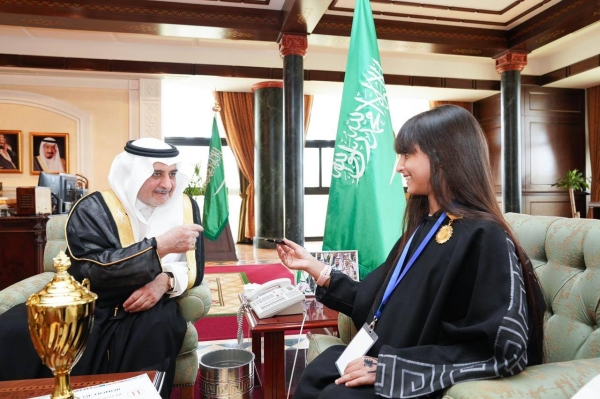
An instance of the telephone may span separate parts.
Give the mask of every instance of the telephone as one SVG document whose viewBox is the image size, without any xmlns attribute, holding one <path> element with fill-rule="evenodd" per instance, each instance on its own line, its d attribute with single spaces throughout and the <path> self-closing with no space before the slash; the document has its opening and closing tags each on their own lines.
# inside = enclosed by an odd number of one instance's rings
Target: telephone
<svg viewBox="0 0 600 399">
<path fill-rule="evenodd" d="M 303 311 L 302 302 L 305 298 L 304 294 L 291 284 L 289 278 L 282 278 L 273 280 L 262 285 L 254 284 L 246 284 L 244 287 L 244 294 L 248 303 L 252 309 L 260 319 L 266 318 L 277 315 L 301 314 Z"/>
</svg>

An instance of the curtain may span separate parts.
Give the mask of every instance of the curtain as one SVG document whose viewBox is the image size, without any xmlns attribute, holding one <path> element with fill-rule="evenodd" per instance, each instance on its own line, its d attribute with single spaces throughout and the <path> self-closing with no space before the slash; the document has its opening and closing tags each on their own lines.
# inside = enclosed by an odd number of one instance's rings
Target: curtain
<svg viewBox="0 0 600 399">
<path fill-rule="evenodd" d="M 304 95 L 304 139 L 306 142 L 306 138 L 310 122 L 312 108 L 314 99 L 314 95 Z"/>
<path fill-rule="evenodd" d="M 245 215 L 244 224 L 240 223 L 240 229 L 243 233 L 243 237 L 252 239 L 255 234 L 254 211 L 254 116 L 253 93 L 237 92 L 216 92 L 216 98 L 221 107 L 221 117 L 228 143 L 237 161 L 240 170 L 249 183 L 244 193 L 240 193 L 242 200 L 241 210 L 240 214 Z"/>
<path fill-rule="evenodd" d="M 249 182 L 238 167 L 240 187 L 240 195 L 242 202 L 240 207 L 240 211 L 238 223 L 237 243 L 252 243 L 252 239 L 245 236 L 246 218 L 246 214 L 247 198 L 246 191 L 248 187 Z"/>
<path fill-rule="evenodd" d="M 589 144 L 591 165 L 591 202 L 596 202 L 600 201 L 600 85 L 587 89 L 588 119 Z M 588 217 L 592 217 L 590 208 L 588 212 Z"/>
<path fill-rule="evenodd" d="M 435 101 L 433 100 L 429 102 L 430 108 L 434 108 L 443 105 L 455 105 L 463 108 L 467 110 L 472 113 L 473 111 L 473 103 L 471 102 L 446 101 Z"/>
</svg>

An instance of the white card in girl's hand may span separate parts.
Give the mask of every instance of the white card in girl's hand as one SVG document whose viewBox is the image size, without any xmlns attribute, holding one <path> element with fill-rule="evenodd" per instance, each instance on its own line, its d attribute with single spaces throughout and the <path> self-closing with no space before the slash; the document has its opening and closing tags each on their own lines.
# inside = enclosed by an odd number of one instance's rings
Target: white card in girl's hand
<svg viewBox="0 0 600 399">
<path fill-rule="evenodd" d="M 373 346 L 378 337 L 374 331 L 370 331 L 369 326 L 365 323 L 346 348 L 335 364 L 341 377 L 343 375 L 348 363 L 366 354 L 369 349 Z"/>
</svg>

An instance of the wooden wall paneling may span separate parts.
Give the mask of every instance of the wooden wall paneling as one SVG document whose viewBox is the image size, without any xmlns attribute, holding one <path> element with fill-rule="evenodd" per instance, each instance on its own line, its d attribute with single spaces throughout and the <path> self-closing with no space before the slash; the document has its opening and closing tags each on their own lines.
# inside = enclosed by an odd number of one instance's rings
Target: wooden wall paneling
<svg viewBox="0 0 600 399">
<path fill-rule="evenodd" d="M 524 116 L 544 116 L 585 117 L 585 105 L 584 90 L 577 89 L 544 88 L 542 87 L 522 87 L 523 99 L 523 104 L 522 111 Z"/>
<path fill-rule="evenodd" d="M 585 90 L 573 89 L 523 87 L 522 127 L 523 138 L 524 209 L 525 213 L 571 217 L 568 195 L 565 190 L 552 187 L 556 180 L 566 175 L 567 170 L 578 169 L 585 172 Z M 576 199 L 576 206 L 581 215 L 585 215 L 585 195 L 579 195 Z"/>
<path fill-rule="evenodd" d="M 568 193 L 529 193 L 523 196 L 523 212 L 527 214 L 534 215 L 556 216 L 563 217 L 571 217 L 571 208 Z M 576 206 L 579 212 L 580 210 L 585 208 L 585 195 L 578 195 L 576 198 Z M 586 216 L 582 214 L 584 218 Z"/>
<path fill-rule="evenodd" d="M 500 120 L 497 124 L 488 124 L 482 127 L 484 130 L 488 144 L 489 155 L 494 187 L 497 193 L 502 191 L 502 159 L 501 154 L 502 146 L 501 137 L 502 133 Z"/>
<path fill-rule="evenodd" d="M 559 216 L 562 217 L 571 217 L 570 201 L 567 195 L 554 195 L 550 196 L 536 195 L 526 195 L 523 200 L 524 204 L 524 213 L 532 215 Z"/>
<path fill-rule="evenodd" d="M 490 159 L 490 164 L 492 172 L 495 190 L 499 194 L 502 189 L 502 171 L 501 167 L 502 163 L 501 154 L 501 110 L 500 103 L 501 99 L 500 94 L 497 94 L 473 103 L 473 114 L 479 122 L 487 139 Z"/>
<path fill-rule="evenodd" d="M 576 118 L 557 118 L 536 116 L 538 117 L 523 117 L 523 147 L 524 163 L 523 171 L 525 179 L 524 191 L 558 191 L 556 187 L 551 186 L 558 179 L 565 176 L 567 171 L 574 169 L 585 171 L 585 126 Z"/>
<path fill-rule="evenodd" d="M 490 121 L 500 122 L 501 114 L 501 94 L 499 93 L 473 103 L 473 111 L 474 115 L 481 125 Z"/>
</svg>

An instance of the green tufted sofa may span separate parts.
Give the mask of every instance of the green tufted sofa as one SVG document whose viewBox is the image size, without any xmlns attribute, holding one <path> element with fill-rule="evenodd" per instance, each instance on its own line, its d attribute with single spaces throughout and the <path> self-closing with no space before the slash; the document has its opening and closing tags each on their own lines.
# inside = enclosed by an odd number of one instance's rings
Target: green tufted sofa
<svg viewBox="0 0 600 399">
<path fill-rule="evenodd" d="M 181 399 L 192 399 L 194 395 L 194 386 L 198 371 L 198 358 L 197 353 L 198 335 L 193 323 L 206 315 L 210 309 L 211 301 L 211 294 L 207 283 L 203 282 L 198 286 L 188 290 L 176 299 L 184 318 L 187 322 L 187 329 L 181 350 L 176 360 L 176 368 L 174 380 L 174 386 L 181 387 Z M 46 244 L 44 252 L 44 272 L 21 281 L 6 288 L 0 292 L 0 315 L 17 304 L 25 302 L 31 294 L 40 290 L 54 277 L 53 259 L 60 251 L 66 249 L 65 228 L 67 215 L 58 215 L 50 218 L 46 228 Z"/>
<path fill-rule="evenodd" d="M 516 234 L 524 249 L 531 260 L 543 289 L 547 310 L 545 317 L 545 337 L 546 363 L 528 368 L 518 375 L 507 378 L 459 383 L 444 392 L 443 399 L 549 399 L 570 398 L 586 383 L 600 373 L 600 332 L 598 328 L 600 317 L 600 221 L 589 219 L 573 219 L 508 213 L 504 217 Z M 348 317 L 340 315 L 339 322 L 340 338 L 323 335 L 311 335 L 306 360 L 310 361 L 329 346 L 347 343 L 357 331 Z"/>
</svg>

